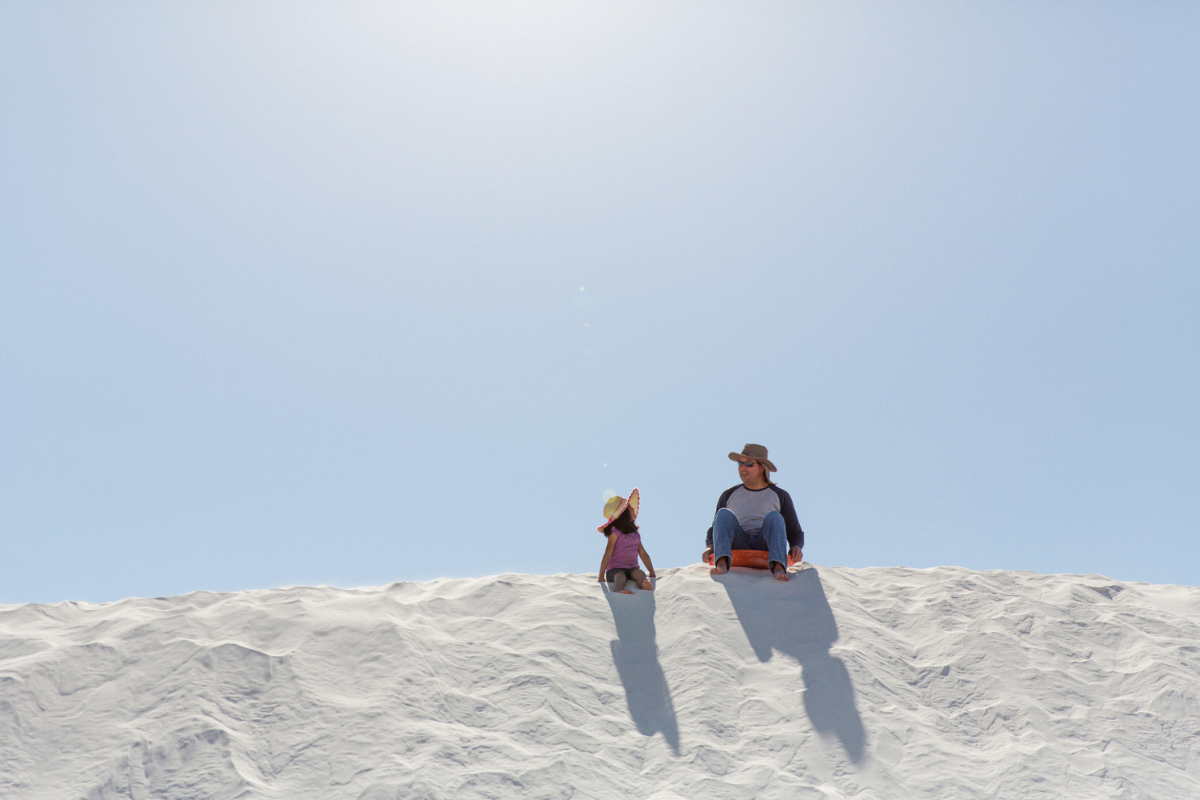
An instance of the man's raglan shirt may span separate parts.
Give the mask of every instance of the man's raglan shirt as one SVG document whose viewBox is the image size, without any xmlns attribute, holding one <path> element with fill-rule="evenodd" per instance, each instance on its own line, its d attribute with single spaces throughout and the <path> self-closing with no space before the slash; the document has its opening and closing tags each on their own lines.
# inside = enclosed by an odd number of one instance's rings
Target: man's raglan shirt
<svg viewBox="0 0 1200 800">
<path fill-rule="evenodd" d="M 722 493 L 718 501 L 717 510 L 727 508 L 735 514 L 742 529 L 748 533 L 756 533 L 761 530 L 763 520 L 770 511 L 778 511 L 784 519 L 789 547 L 804 547 L 804 533 L 798 521 L 791 497 L 785 490 L 771 484 L 759 490 L 748 489 L 741 483 Z M 713 545 L 713 529 L 709 527 L 706 538 L 706 546 L 710 549 Z"/>
</svg>

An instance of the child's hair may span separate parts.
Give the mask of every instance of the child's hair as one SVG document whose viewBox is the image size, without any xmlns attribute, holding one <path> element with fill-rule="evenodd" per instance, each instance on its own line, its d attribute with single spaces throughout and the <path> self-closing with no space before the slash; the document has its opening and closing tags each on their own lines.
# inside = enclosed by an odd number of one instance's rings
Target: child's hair
<svg viewBox="0 0 1200 800">
<path fill-rule="evenodd" d="M 628 534 L 638 531 L 638 527 L 635 523 L 628 507 L 626 507 L 619 516 L 606 526 L 604 532 L 606 536 L 615 531 Z"/>
</svg>

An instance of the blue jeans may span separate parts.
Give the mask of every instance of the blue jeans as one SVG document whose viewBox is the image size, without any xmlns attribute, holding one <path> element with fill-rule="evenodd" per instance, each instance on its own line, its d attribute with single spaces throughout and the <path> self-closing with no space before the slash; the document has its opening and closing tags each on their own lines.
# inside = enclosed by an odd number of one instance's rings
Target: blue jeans
<svg viewBox="0 0 1200 800">
<path fill-rule="evenodd" d="M 718 510 L 713 523 L 713 539 L 714 565 L 718 558 L 731 556 L 732 549 L 768 550 L 770 560 L 787 567 L 788 543 L 784 519 L 778 511 L 771 511 L 764 517 L 762 529 L 757 532 L 749 533 L 743 530 L 733 512 L 725 508 Z"/>
</svg>

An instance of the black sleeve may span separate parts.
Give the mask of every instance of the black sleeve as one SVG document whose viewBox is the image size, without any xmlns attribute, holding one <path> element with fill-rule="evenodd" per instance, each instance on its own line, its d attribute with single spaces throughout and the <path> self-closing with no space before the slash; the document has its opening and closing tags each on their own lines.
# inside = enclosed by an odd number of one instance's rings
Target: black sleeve
<svg viewBox="0 0 1200 800">
<path fill-rule="evenodd" d="M 788 542 L 791 547 L 804 547 L 804 534 L 797 517 L 793 502 L 789 494 L 784 490 L 774 487 L 775 492 L 779 496 L 781 512 L 784 519 Z"/>
<path fill-rule="evenodd" d="M 716 509 L 714 512 L 714 521 L 717 512 L 721 509 L 726 507 L 728 500 L 731 495 L 741 484 L 730 488 L 722 493 L 718 501 Z M 706 535 L 706 549 L 712 549 L 713 545 L 713 529 L 711 524 Z"/>
</svg>

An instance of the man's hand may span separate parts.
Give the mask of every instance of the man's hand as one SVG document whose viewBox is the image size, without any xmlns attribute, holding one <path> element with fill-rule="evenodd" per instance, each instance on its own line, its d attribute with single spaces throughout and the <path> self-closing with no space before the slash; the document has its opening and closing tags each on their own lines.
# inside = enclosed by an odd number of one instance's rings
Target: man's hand
<svg viewBox="0 0 1200 800">
<path fill-rule="evenodd" d="M 798 547 L 792 547 L 789 552 L 789 555 L 792 559 L 794 563 L 800 563 L 802 559 L 802 548 Z"/>
<path fill-rule="evenodd" d="M 702 553 L 701 561 L 707 563 L 708 559 L 714 552 L 712 548 L 708 548 Z"/>
</svg>

